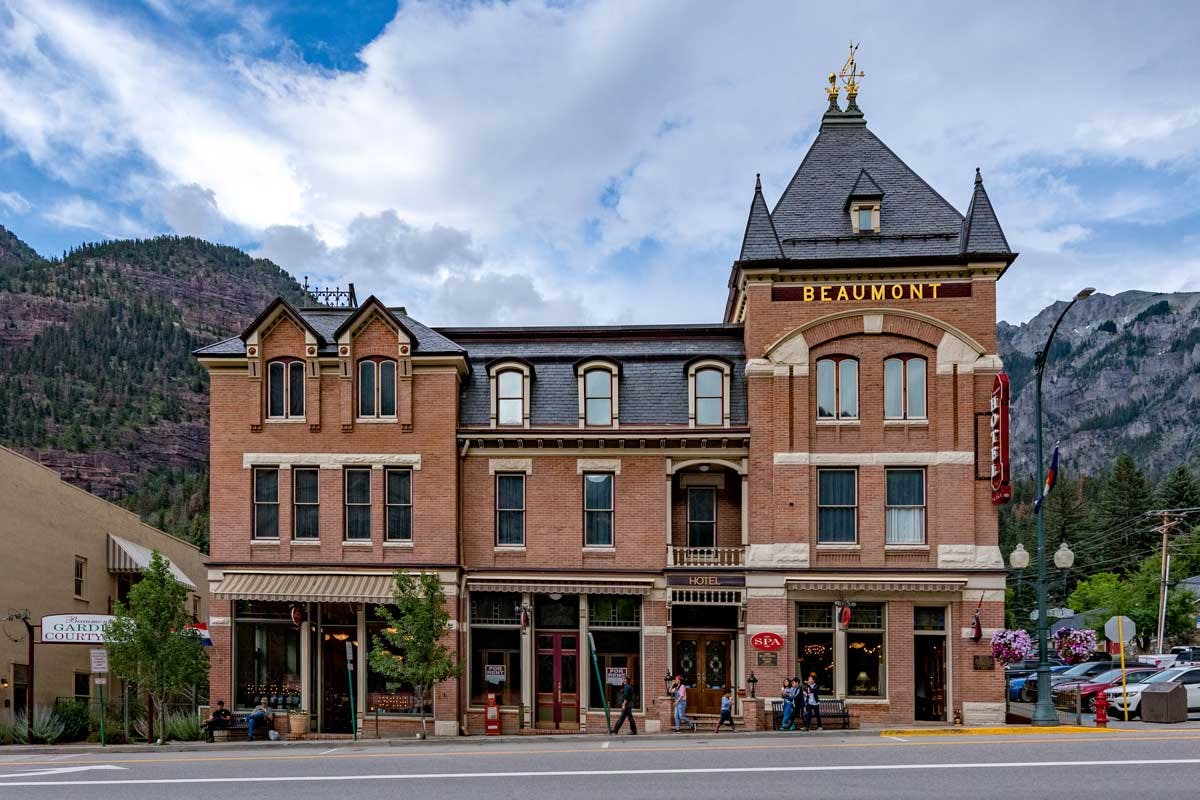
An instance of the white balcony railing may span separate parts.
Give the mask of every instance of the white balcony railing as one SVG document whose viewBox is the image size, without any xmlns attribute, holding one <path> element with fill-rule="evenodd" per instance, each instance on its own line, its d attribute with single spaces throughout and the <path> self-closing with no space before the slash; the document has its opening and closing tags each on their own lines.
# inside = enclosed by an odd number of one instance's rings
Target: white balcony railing
<svg viewBox="0 0 1200 800">
<path fill-rule="evenodd" d="M 670 566 L 705 567 L 739 567 L 744 566 L 745 547 L 681 547 L 671 546 L 668 551 Z"/>
</svg>

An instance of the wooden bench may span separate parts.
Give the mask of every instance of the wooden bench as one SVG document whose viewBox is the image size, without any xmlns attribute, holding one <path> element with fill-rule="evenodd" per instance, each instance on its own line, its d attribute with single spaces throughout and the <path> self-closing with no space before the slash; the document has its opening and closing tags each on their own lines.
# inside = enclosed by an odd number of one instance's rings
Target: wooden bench
<svg viewBox="0 0 1200 800">
<path fill-rule="evenodd" d="M 840 699 L 827 699 L 820 701 L 820 717 L 822 725 L 828 719 L 841 720 L 843 729 L 848 729 L 850 725 L 850 715 L 844 701 Z M 771 704 L 772 730 L 781 730 L 783 714 L 783 700 L 773 700 Z M 797 723 L 802 719 L 799 707 L 796 711 Z"/>
<path fill-rule="evenodd" d="M 216 728 L 213 732 L 215 741 L 228 741 L 233 733 L 240 732 L 244 737 L 249 737 L 249 729 L 248 720 L 251 712 L 233 712 L 229 726 L 225 728 Z M 269 739 L 268 731 L 273 729 L 272 719 L 269 718 L 260 725 L 256 725 L 261 735 Z"/>
</svg>

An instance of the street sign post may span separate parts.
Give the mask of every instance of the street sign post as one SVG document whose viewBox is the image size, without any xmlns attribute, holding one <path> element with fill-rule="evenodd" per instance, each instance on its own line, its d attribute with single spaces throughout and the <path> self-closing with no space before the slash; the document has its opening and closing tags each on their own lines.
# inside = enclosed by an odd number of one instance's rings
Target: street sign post
<svg viewBox="0 0 1200 800">
<path fill-rule="evenodd" d="M 90 652 L 91 671 L 95 676 L 94 681 L 98 691 L 99 711 L 98 709 L 100 743 L 103 748 L 106 744 L 105 723 L 104 688 L 107 682 L 106 677 L 109 670 L 107 649 L 101 648 L 92 648 Z"/>
<path fill-rule="evenodd" d="M 1136 624 L 1127 616 L 1113 616 L 1105 623 L 1105 635 L 1111 641 L 1116 640 L 1119 646 L 1122 680 L 1122 697 L 1124 709 L 1124 720 L 1128 722 L 1127 682 L 1126 677 L 1125 648 L 1125 641 L 1133 639 L 1136 635 Z"/>
<path fill-rule="evenodd" d="M 348 640 L 345 643 L 350 700 L 353 741 L 357 741 L 357 720 L 355 704 L 354 665 L 354 644 Z"/>
</svg>

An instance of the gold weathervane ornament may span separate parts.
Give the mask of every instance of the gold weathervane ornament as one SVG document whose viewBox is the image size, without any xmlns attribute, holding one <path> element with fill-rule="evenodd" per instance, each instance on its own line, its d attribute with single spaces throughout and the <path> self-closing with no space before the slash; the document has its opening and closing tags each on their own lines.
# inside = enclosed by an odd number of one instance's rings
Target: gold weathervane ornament
<svg viewBox="0 0 1200 800">
<path fill-rule="evenodd" d="M 849 55 L 839 74 L 830 73 L 828 80 L 830 85 L 826 90 L 831 101 L 835 101 L 841 88 L 836 84 L 839 77 L 845 85 L 847 99 L 850 105 L 854 106 L 859 87 L 858 79 L 865 78 L 865 71 L 858 70 L 855 58 L 859 44 L 851 42 L 849 46 Z"/>
</svg>

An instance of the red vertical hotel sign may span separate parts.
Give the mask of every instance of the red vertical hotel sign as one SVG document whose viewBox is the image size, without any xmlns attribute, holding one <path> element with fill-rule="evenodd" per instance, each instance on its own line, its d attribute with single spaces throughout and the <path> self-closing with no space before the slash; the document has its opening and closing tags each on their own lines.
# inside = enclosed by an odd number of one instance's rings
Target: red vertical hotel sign
<svg viewBox="0 0 1200 800">
<path fill-rule="evenodd" d="M 996 375 L 990 401 L 990 439 L 992 502 L 997 505 L 1005 503 L 1011 498 L 1009 447 L 1009 417 L 1010 389 L 1008 376 L 1001 373 Z"/>
</svg>

